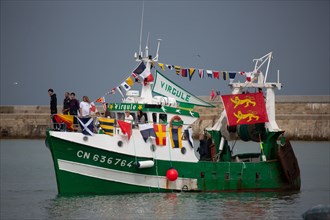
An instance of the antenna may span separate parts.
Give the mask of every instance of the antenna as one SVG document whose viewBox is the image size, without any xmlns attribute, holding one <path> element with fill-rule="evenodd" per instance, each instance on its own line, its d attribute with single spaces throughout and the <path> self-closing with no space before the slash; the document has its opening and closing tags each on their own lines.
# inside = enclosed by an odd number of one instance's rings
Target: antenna
<svg viewBox="0 0 330 220">
<path fill-rule="evenodd" d="M 140 35 L 139 50 L 139 55 L 141 55 L 142 57 L 141 44 L 142 38 L 143 24 L 144 10 L 144 2 L 143 0 L 142 13 L 141 20 Z"/>
<path fill-rule="evenodd" d="M 148 48 L 149 34 L 151 33 L 148 32 L 146 44 L 145 52 L 145 56 L 148 57 L 149 53 L 148 55 Z"/>
<path fill-rule="evenodd" d="M 153 60 L 157 62 L 158 60 L 159 52 L 160 42 L 163 40 L 161 39 L 157 39 L 158 42 L 156 54 L 155 58 Z"/>
</svg>

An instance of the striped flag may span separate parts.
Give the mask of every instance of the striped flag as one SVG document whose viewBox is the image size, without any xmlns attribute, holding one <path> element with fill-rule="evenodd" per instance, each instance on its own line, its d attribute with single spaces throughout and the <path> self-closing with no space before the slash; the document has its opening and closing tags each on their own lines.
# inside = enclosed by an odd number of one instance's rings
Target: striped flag
<svg viewBox="0 0 330 220">
<path fill-rule="evenodd" d="M 97 118 L 100 124 L 100 126 L 104 133 L 109 135 L 112 136 L 113 136 L 114 130 L 114 119 L 107 118 L 101 117 L 99 117 Z"/>
<path fill-rule="evenodd" d="M 223 80 L 227 80 L 228 78 L 228 72 L 226 71 L 224 71 L 222 72 Z"/>
<path fill-rule="evenodd" d="M 182 131 L 182 126 L 181 126 L 177 128 L 175 128 L 169 127 L 170 139 L 172 148 L 182 148 L 182 137 L 181 139 Z"/>
<path fill-rule="evenodd" d="M 174 66 L 175 70 L 177 75 L 180 75 L 181 69 L 181 67 L 179 66 Z"/>
</svg>

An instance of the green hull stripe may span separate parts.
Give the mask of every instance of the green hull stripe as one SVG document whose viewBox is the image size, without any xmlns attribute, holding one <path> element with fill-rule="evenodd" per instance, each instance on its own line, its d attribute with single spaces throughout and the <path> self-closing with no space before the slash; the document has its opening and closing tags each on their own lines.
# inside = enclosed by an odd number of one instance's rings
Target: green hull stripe
<svg viewBox="0 0 330 220">
<path fill-rule="evenodd" d="M 198 189 L 197 184 L 197 179 L 187 178 L 179 178 L 175 181 L 168 181 L 166 177 L 164 176 L 146 175 L 127 172 L 111 169 L 85 164 L 64 160 L 58 159 L 58 164 L 60 170 L 66 171 L 82 175 L 110 181 L 134 185 L 154 188 L 167 189 L 182 190 L 183 188 L 189 191 Z"/>
</svg>

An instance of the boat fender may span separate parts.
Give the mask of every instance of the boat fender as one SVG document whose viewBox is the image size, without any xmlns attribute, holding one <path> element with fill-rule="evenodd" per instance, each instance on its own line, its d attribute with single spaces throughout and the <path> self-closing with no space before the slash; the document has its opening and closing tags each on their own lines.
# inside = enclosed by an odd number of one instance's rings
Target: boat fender
<svg viewBox="0 0 330 220">
<path fill-rule="evenodd" d="M 154 161 L 150 160 L 146 160 L 148 161 L 138 161 L 136 164 L 137 168 L 141 168 L 139 169 L 145 168 L 149 168 L 154 166 Z"/>
<path fill-rule="evenodd" d="M 175 181 L 178 177 L 178 173 L 176 169 L 174 168 L 170 168 L 166 173 L 166 178 L 170 181 Z"/>
</svg>

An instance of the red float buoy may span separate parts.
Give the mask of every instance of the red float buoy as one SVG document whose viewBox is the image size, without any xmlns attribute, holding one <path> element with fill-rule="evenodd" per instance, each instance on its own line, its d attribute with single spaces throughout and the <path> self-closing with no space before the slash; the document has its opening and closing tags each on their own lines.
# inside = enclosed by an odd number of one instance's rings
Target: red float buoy
<svg viewBox="0 0 330 220">
<path fill-rule="evenodd" d="M 178 177 L 178 173 L 176 169 L 172 168 L 171 168 L 167 171 L 166 176 L 169 181 L 175 181 Z"/>
</svg>

